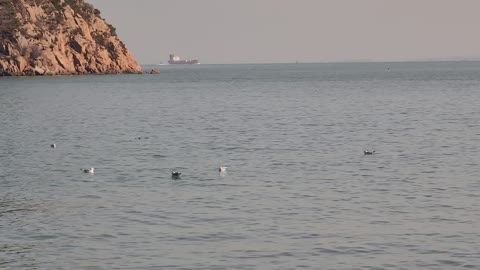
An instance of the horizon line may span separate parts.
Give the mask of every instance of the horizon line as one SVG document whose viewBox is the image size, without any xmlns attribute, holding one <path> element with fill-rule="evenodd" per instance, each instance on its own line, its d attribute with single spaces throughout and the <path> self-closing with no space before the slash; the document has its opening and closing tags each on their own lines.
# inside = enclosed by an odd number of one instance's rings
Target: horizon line
<svg viewBox="0 0 480 270">
<path fill-rule="evenodd" d="M 297 61 L 295 62 L 253 62 L 247 63 L 249 62 L 241 63 L 243 62 L 237 63 L 200 63 L 194 65 L 256 65 L 256 64 L 260 65 L 283 64 L 339 64 L 346 63 L 344 64 L 351 63 L 417 63 L 440 62 L 479 62 L 480 58 L 476 59 L 469 59 L 465 58 L 465 59 L 460 58 L 458 59 L 423 59 L 401 60 L 360 60 L 330 61 L 308 62 Z M 180 66 L 176 64 L 160 63 L 151 63 L 149 64 L 139 64 L 142 66 L 150 66 L 154 65 L 169 66 Z M 182 66 L 191 66 L 187 64 L 185 65 L 179 65 Z"/>
</svg>

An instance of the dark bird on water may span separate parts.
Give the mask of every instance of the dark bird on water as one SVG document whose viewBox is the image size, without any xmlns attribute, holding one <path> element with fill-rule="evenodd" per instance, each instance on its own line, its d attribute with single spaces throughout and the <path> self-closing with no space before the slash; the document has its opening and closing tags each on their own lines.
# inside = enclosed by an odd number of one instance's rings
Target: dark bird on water
<svg viewBox="0 0 480 270">
<path fill-rule="evenodd" d="M 180 177 L 181 173 L 176 171 L 172 171 L 171 175 L 173 177 L 171 178 L 178 179 Z"/>
<path fill-rule="evenodd" d="M 372 151 L 366 150 L 364 151 L 364 155 L 372 155 L 376 152 L 374 151 Z"/>
<path fill-rule="evenodd" d="M 87 173 L 94 174 L 95 168 L 91 167 L 93 168 L 85 168 L 79 169 L 85 173 Z"/>
</svg>

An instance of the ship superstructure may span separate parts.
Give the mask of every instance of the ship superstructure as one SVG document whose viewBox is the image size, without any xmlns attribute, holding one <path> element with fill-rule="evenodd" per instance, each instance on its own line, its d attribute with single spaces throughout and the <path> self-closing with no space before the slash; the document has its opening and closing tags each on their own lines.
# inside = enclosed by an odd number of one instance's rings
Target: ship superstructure
<svg viewBox="0 0 480 270">
<path fill-rule="evenodd" d="M 199 64 L 199 63 L 198 59 L 181 59 L 180 57 L 173 54 L 170 54 L 168 63 L 171 64 Z"/>
</svg>

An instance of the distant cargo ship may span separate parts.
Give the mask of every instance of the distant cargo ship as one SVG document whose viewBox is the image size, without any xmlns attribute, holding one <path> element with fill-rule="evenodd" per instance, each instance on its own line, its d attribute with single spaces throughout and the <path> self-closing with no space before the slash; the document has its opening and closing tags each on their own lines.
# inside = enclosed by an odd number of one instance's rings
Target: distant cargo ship
<svg viewBox="0 0 480 270">
<path fill-rule="evenodd" d="M 168 63 L 171 64 L 199 64 L 199 63 L 198 59 L 182 59 L 178 56 L 173 55 L 175 54 L 170 54 Z"/>
</svg>

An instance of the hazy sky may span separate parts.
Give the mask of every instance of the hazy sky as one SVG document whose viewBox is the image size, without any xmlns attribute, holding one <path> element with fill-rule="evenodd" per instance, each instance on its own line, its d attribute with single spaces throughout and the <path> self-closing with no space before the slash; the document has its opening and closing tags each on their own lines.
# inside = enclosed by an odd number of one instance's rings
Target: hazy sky
<svg viewBox="0 0 480 270">
<path fill-rule="evenodd" d="M 463 57 L 468 58 L 480 58 L 480 35 L 478 30 L 480 25 L 480 0 L 475 0 L 85 0 L 101 10 L 103 17 L 117 28 L 117 33 L 140 64 L 152 64 L 166 61 L 170 52 L 185 58 L 198 58 L 203 63 L 244 63 L 315 62 L 361 60 L 382 61 Z"/>
</svg>

